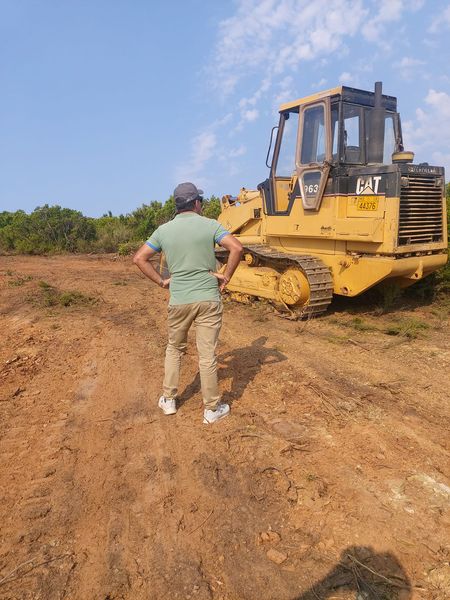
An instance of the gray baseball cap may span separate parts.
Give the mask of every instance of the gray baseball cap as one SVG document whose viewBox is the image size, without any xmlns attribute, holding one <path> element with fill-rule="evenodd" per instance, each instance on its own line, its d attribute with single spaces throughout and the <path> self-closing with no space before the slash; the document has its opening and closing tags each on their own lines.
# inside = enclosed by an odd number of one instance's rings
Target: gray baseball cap
<svg viewBox="0 0 450 600">
<path fill-rule="evenodd" d="M 175 189 L 173 194 L 174 196 L 176 207 L 178 209 L 184 208 L 190 202 L 196 199 L 201 197 L 203 194 L 203 190 L 199 189 L 192 183 L 188 182 L 185 182 L 178 185 Z"/>
</svg>

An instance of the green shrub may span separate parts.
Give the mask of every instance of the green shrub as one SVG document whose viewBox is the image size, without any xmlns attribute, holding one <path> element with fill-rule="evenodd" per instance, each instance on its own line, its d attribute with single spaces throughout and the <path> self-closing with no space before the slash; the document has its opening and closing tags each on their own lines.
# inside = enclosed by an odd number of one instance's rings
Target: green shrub
<svg viewBox="0 0 450 600">
<path fill-rule="evenodd" d="M 142 241 L 129 241 L 131 242 L 126 242 L 119 245 L 118 250 L 118 254 L 122 256 L 127 256 L 135 253 L 140 247 L 144 242 Z"/>
<path fill-rule="evenodd" d="M 217 219 L 219 216 L 221 211 L 220 198 L 213 196 L 208 200 L 203 201 L 203 209 L 202 214 L 208 218 Z"/>
<path fill-rule="evenodd" d="M 360 317 L 356 317 L 352 319 L 347 323 L 347 324 L 355 329 L 355 330 L 364 332 L 365 331 L 376 331 L 378 328 L 375 326 L 368 323 L 361 318 Z"/>
<path fill-rule="evenodd" d="M 404 318 L 390 325 L 382 331 L 388 335 L 395 336 L 403 336 L 409 339 L 415 339 L 421 335 L 426 330 L 430 328 L 430 325 L 427 323 L 415 318 Z"/>
<path fill-rule="evenodd" d="M 7 220 L 3 212 L 3 217 L 0 221 L 3 225 L 0 229 L 0 247 L 3 251 L 27 254 L 42 254 L 52 252 L 76 252 L 87 242 L 92 242 L 96 236 L 96 231 L 92 219 L 83 216 L 81 212 L 56 206 L 45 205 L 37 208 L 29 215 L 22 211 L 12 212 Z"/>
<path fill-rule="evenodd" d="M 38 286 L 40 289 L 39 303 L 46 307 L 60 306 L 67 307 L 75 305 L 91 305 L 97 302 L 96 298 L 86 295 L 76 290 L 74 291 L 61 291 L 44 281 L 39 281 Z"/>
<path fill-rule="evenodd" d="M 380 305 L 379 310 L 382 314 L 391 310 L 400 299 L 404 292 L 404 291 L 399 285 L 388 280 L 384 283 L 380 284 L 378 288 L 381 295 L 381 301 Z"/>
<path fill-rule="evenodd" d="M 38 286 L 44 290 L 52 288 L 53 286 L 46 282 L 41 280 L 41 281 L 38 282 Z"/>
<path fill-rule="evenodd" d="M 8 284 L 11 286 L 18 287 L 23 285 L 27 282 L 32 280 L 34 278 L 33 277 L 29 275 L 24 277 L 20 276 L 16 278 L 8 281 Z"/>
<path fill-rule="evenodd" d="M 68 292 L 64 292 L 60 293 L 57 299 L 59 304 L 66 307 L 78 304 L 85 305 L 95 304 L 97 300 L 90 296 L 86 296 L 86 295 L 80 292 L 76 291 L 72 291 Z"/>
</svg>

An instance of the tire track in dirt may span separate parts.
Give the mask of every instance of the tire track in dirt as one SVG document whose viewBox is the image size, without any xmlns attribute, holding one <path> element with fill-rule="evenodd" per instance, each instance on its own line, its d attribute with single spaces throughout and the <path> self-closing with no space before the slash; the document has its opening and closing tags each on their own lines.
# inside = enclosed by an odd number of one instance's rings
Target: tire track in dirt
<svg viewBox="0 0 450 600">
<path fill-rule="evenodd" d="M 79 390 L 83 396 L 87 386 L 89 393 L 79 408 L 72 424 L 70 437 L 72 445 L 78 448 L 78 455 L 73 474 L 76 491 L 76 505 L 82 507 L 80 514 L 71 524 L 75 537 L 76 553 L 81 559 L 72 579 L 72 586 L 81 597 L 120 597 L 129 592 L 136 567 L 127 551 L 130 522 L 130 507 L 138 494 L 138 486 L 142 484 L 141 466 L 133 437 L 141 441 L 151 424 L 142 385 L 143 345 L 138 334 L 122 327 L 116 322 L 102 327 L 103 332 L 91 349 L 86 359 L 88 365 L 95 365 L 95 370 L 88 379 L 81 382 Z M 118 319 L 123 321 L 123 315 L 118 315 Z"/>
<path fill-rule="evenodd" d="M 191 502 L 189 463 L 184 474 L 184 452 L 192 432 L 189 415 L 180 429 L 172 419 L 164 419 L 156 408 L 156 400 L 160 386 L 162 349 L 156 357 L 149 355 L 140 330 L 130 337 L 130 324 L 127 318 L 127 345 L 133 348 L 133 354 L 123 353 L 123 336 L 112 329 L 101 340 L 101 348 L 108 348 L 108 356 L 114 355 L 120 367 L 120 383 L 108 367 L 95 374 L 95 387 L 92 379 L 82 379 L 76 397 L 83 397 L 87 388 L 90 392 L 88 404 L 82 406 L 71 424 L 74 432 L 69 443 L 80 450 L 74 472 L 76 493 L 74 505 L 84 505 L 86 514 L 70 525 L 76 533 L 77 556 L 84 556 L 72 577 L 72 585 L 82 597 L 90 593 L 97 597 L 120 597 L 141 592 L 144 599 L 158 588 L 158 597 L 182 598 L 193 589 L 198 597 L 210 598 L 210 590 L 203 577 L 198 552 L 190 548 L 180 548 L 179 531 L 185 528 L 185 515 L 200 509 Z M 102 350 L 94 347 L 84 359 L 90 366 L 94 357 L 100 357 Z M 153 346 L 159 334 L 154 323 L 150 326 Z M 124 320 L 122 315 L 111 315 L 115 327 Z M 92 483 L 98 472 L 101 498 Z M 115 475 L 113 480 L 102 478 L 102 471 Z M 201 428 L 201 411 L 197 410 L 195 418 Z M 158 373 L 158 377 L 149 381 L 148 372 Z M 108 455 L 102 457 L 97 449 L 103 447 Z M 124 392 L 121 398 L 117 395 L 118 385 Z M 90 564 L 96 564 L 96 573 L 91 573 Z M 150 384 L 143 395 L 142 389 L 146 382 Z M 99 532 L 93 523 L 103 524 Z M 109 399 L 105 406 L 101 398 Z M 138 425 L 148 425 L 145 431 Z"/>
<path fill-rule="evenodd" d="M 42 570 L 52 574 L 53 585 L 60 589 L 64 588 L 65 572 L 71 568 L 71 556 L 63 541 L 55 535 L 53 523 L 61 518 L 54 500 L 54 489 L 64 485 L 63 473 L 67 455 L 70 451 L 65 444 L 64 430 L 67 419 L 65 399 L 60 390 L 50 389 L 51 404 L 42 403 L 41 384 L 46 368 L 52 364 L 52 355 L 44 351 L 44 358 L 36 372 L 35 368 L 30 369 L 32 374 L 23 393 L 11 400 L 7 400 L 11 427 L 2 428 L 1 447 L 7 450 L 2 456 L 1 472 L 8 473 L 9 483 L 4 501 L 9 510 L 2 521 L 1 552 L 3 573 L 24 562 L 28 562 L 30 571 L 24 587 L 20 580 L 3 583 L 6 590 L 11 589 L 11 595 L 7 592 L 7 598 L 35 598 L 30 589 L 41 589 L 51 594 L 51 588 L 45 582 L 46 577 Z M 40 572 L 34 571 L 34 565 L 52 560 L 59 556 L 57 565 L 48 563 Z M 7 548 L 11 539 L 15 541 L 10 552 Z"/>
</svg>

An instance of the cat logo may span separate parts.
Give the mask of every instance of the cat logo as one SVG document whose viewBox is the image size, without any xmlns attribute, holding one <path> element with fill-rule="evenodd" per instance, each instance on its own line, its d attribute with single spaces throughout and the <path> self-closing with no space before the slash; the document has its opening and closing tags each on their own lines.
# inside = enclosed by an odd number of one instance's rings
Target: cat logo
<svg viewBox="0 0 450 600">
<path fill-rule="evenodd" d="M 365 195 L 367 194 L 372 195 L 378 193 L 379 184 L 382 178 L 381 176 L 370 176 L 366 177 L 358 177 L 356 185 L 356 195 Z"/>
</svg>

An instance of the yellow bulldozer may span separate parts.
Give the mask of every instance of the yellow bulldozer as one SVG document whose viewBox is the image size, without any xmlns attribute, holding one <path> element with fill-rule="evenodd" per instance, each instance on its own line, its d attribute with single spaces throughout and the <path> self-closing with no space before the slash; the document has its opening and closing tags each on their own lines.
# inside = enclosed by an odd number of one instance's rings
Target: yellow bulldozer
<svg viewBox="0 0 450 600">
<path fill-rule="evenodd" d="M 224 227 L 239 238 L 245 249 L 244 257 L 227 288 L 236 300 L 247 301 L 255 297 L 267 299 L 301 317 L 315 316 L 327 310 L 334 294 L 353 297 L 381 282 L 392 281 L 405 288 L 439 268 L 447 262 L 447 230 L 444 168 L 423 163 L 412 165 L 414 154 L 403 150 L 401 123 L 396 98 L 382 94 L 382 83 L 377 81 L 373 92 L 342 86 L 284 104 L 280 108 L 279 125 L 273 128 L 266 164 L 270 170 L 268 179 L 257 186 L 257 190 L 242 189 L 237 197 L 227 196 L 222 197 L 219 220 Z M 226 250 L 217 249 L 217 258 L 224 266 L 227 258 Z"/>
</svg>

